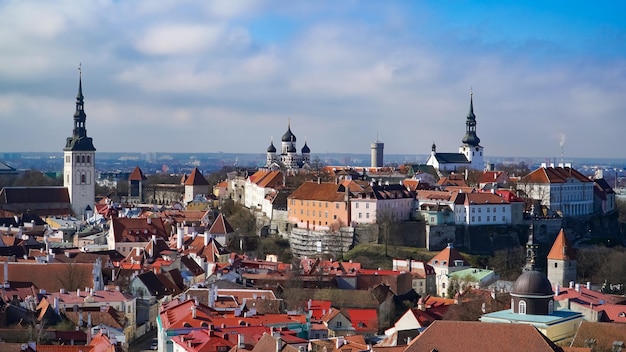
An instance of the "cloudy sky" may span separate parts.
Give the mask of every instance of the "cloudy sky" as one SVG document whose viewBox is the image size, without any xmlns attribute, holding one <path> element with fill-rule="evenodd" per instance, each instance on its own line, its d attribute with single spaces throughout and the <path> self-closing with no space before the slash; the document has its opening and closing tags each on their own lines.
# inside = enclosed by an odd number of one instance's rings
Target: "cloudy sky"
<svg viewBox="0 0 626 352">
<path fill-rule="evenodd" d="M 100 152 L 264 152 L 272 137 L 277 143 L 290 122 L 300 149 L 305 139 L 314 154 L 328 152 L 369 153 L 369 145 L 378 138 L 385 143 L 385 154 L 428 154 L 434 141 L 439 151 L 456 152 L 464 134 L 471 89 L 477 118 L 477 133 L 487 156 L 558 157 L 599 157 L 626 158 L 624 139 L 626 123 L 626 2 L 614 1 L 598 4 L 588 1 L 308 1 L 186 1 L 182 0 L 108 1 L 22 1 L 0 0 L 0 151 L 61 151 L 66 137 L 71 136 L 80 62 L 82 66 L 88 132 Z"/>
</svg>

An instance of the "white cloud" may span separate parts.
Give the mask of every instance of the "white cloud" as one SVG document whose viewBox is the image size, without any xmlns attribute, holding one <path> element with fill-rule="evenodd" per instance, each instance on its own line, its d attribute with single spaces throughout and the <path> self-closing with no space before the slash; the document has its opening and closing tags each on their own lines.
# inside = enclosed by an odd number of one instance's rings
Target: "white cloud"
<svg viewBox="0 0 626 352">
<path fill-rule="evenodd" d="M 180 56 L 200 53 L 210 48 L 214 47 L 222 36 L 224 30 L 222 25 L 168 24 L 164 24 L 146 29 L 142 35 L 138 38 L 135 44 L 135 48 L 142 53 L 148 55 L 173 55 Z"/>
</svg>

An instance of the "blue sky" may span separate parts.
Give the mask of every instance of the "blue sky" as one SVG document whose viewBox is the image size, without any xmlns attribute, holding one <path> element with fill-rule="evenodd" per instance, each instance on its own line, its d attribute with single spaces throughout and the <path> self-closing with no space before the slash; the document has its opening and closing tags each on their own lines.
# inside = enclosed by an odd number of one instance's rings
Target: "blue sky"
<svg viewBox="0 0 626 352">
<path fill-rule="evenodd" d="M 329 152 L 368 153 L 370 143 L 377 138 L 384 142 L 386 154 L 428 154 L 433 141 L 439 151 L 456 152 L 464 134 L 470 88 L 473 92 L 478 133 L 487 156 L 546 157 L 606 157 L 626 159 L 626 151 L 619 146 L 626 126 L 626 4 L 616 1 L 597 4 L 579 1 L 247 1 L 0 1 L 0 120 L 5 131 L 0 142 L 0 151 L 60 151 L 71 132 L 78 77 L 77 66 L 82 62 L 87 130 L 99 152 L 264 152 L 272 138 L 278 142 L 289 122 L 301 148 L 305 139 L 313 154 Z"/>
</svg>

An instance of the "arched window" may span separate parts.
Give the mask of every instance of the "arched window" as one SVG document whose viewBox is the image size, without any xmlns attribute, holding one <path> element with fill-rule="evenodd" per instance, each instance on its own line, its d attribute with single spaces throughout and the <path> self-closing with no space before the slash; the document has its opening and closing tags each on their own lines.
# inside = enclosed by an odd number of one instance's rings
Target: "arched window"
<svg viewBox="0 0 626 352">
<path fill-rule="evenodd" d="M 82 155 L 81 160 L 82 163 L 85 163 L 85 155 Z"/>
<path fill-rule="evenodd" d="M 518 313 L 521 314 L 526 314 L 526 302 L 522 300 L 520 300 L 518 306 Z"/>
<path fill-rule="evenodd" d="M 81 174 L 81 184 L 85 184 L 86 182 L 86 178 L 85 174 Z"/>
<path fill-rule="evenodd" d="M 90 161 L 90 155 L 87 155 L 86 160 L 86 161 L 89 165 Z"/>
</svg>

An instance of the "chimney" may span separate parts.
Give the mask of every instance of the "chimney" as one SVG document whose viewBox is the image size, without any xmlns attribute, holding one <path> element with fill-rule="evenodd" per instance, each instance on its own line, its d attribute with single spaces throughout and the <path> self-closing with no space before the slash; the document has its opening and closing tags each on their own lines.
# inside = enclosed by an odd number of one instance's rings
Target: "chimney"
<svg viewBox="0 0 626 352">
<path fill-rule="evenodd" d="M 80 297 L 80 289 L 77 289 L 76 293 L 77 297 Z"/>
<path fill-rule="evenodd" d="M 586 285 L 586 289 L 589 290 L 591 290 L 591 282 L 589 281 L 587 281 Z"/>
<path fill-rule="evenodd" d="M 581 292 L 581 288 L 580 284 L 576 283 L 575 286 L 575 290 L 579 293 Z"/>
<path fill-rule="evenodd" d="M 8 276 L 9 276 L 8 271 L 8 259 L 6 259 L 4 263 L 4 288 L 10 288 L 10 286 Z"/>
<path fill-rule="evenodd" d="M 205 231 L 204 234 L 204 246 L 208 246 L 209 242 L 209 237 L 210 235 L 208 231 Z"/>
<path fill-rule="evenodd" d="M 569 287 L 570 289 L 574 288 L 574 281 L 570 281 L 569 283 Z"/>
<path fill-rule="evenodd" d="M 152 243 L 156 243 L 156 235 L 154 234 L 153 233 L 151 237 Z"/>
<path fill-rule="evenodd" d="M 196 306 L 194 305 L 191 306 L 192 318 L 195 319 L 196 317 Z"/>
<path fill-rule="evenodd" d="M 151 219 L 149 216 L 147 219 L 146 217 L 147 224 L 150 225 L 151 223 Z"/>
<path fill-rule="evenodd" d="M 57 315 L 59 314 L 59 297 L 54 297 L 53 306 L 54 310 Z"/>
<path fill-rule="evenodd" d="M 242 334 L 238 334 L 238 341 L 237 345 L 239 349 L 244 349 L 245 347 L 244 335 Z"/>
<path fill-rule="evenodd" d="M 555 289 L 555 296 L 558 296 L 560 293 L 560 288 L 561 288 L 560 284 L 557 283 Z"/>
</svg>

